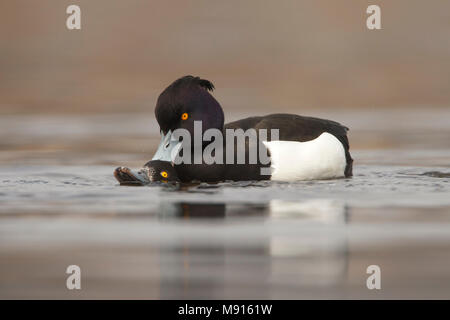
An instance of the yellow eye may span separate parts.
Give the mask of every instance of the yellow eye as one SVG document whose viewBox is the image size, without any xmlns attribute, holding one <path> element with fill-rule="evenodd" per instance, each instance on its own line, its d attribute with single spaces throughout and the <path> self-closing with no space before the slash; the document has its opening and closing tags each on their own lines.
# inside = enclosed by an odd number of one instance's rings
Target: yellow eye
<svg viewBox="0 0 450 320">
<path fill-rule="evenodd" d="M 167 178 L 168 177 L 168 173 L 165 171 L 163 171 L 160 173 L 162 177 Z"/>
<path fill-rule="evenodd" d="M 182 120 L 187 120 L 188 118 L 188 113 L 183 113 L 181 117 Z"/>
</svg>

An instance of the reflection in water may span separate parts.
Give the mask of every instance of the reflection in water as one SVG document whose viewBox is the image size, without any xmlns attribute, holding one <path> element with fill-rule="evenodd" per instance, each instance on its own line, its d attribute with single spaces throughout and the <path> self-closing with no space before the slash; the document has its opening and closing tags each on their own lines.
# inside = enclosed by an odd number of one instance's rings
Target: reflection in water
<svg viewBox="0 0 450 320">
<path fill-rule="evenodd" d="M 433 171 L 429 171 L 422 174 L 422 175 L 431 177 L 440 178 L 450 178 L 450 173 L 448 172 Z"/>
<path fill-rule="evenodd" d="M 348 245 L 346 237 L 341 234 L 329 234 L 324 230 L 312 237 L 302 237 L 300 243 L 291 237 L 283 236 L 272 237 L 270 242 L 271 256 L 280 258 L 273 259 L 272 268 L 273 280 L 279 283 L 289 284 L 293 277 L 302 277 L 300 281 L 304 284 L 329 285 L 342 283 L 346 278 L 348 266 Z M 340 201 L 315 199 L 303 202 L 290 202 L 275 200 L 270 202 L 271 217 L 277 219 L 300 219 L 306 222 L 335 227 L 344 226 L 348 220 L 348 208 Z"/>
<path fill-rule="evenodd" d="M 206 220 L 210 219 L 225 218 L 259 217 L 264 217 L 269 216 L 270 213 L 269 206 L 265 204 L 238 204 L 212 203 L 190 202 L 174 202 L 172 203 L 160 203 L 158 213 L 159 219 L 184 219 L 197 218 Z"/>
<path fill-rule="evenodd" d="M 334 200 L 318 199 L 301 202 L 296 202 L 277 200 L 272 200 L 270 203 L 270 207 L 271 217 L 276 218 L 290 218 L 321 222 L 327 224 L 345 224 L 348 220 L 348 208 L 342 202 Z"/>
<path fill-rule="evenodd" d="M 192 218 L 205 218 L 210 219 L 221 218 L 225 218 L 225 204 L 221 203 L 214 204 L 206 203 L 188 203 L 180 202 L 178 203 L 164 203 L 160 204 L 159 211 L 159 217 L 164 219 L 165 218 L 183 218 L 187 219 Z"/>
<path fill-rule="evenodd" d="M 327 233 L 327 227 L 345 227 L 347 212 L 345 205 L 337 201 L 315 200 L 300 202 L 288 202 L 276 200 L 264 205 L 211 203 L 166 203 L 160 207 L 160 217 L 164 219 L 181 219 L 186 222 L 193 218 L 199 218 L 191 223 L 205 221 L 207 229 L 223 226 L 223 222 L 218 222 L 218 218 L 224 219 L 236 228 L 246 228 L 246 220 L 241 218 L 250 216 L 254 226 L 255 218 L 261 220 L 256 231 L 249 228 L 248 233 L 258 232 L 257 241 L 251 237 L 242 237 L 242 242 L 237 243 L 231 238 L 202 239 L 197 241 L 174 234 L 174 243 L 169 246 L 160 246 L 159 250 L 161 279 L 160 286 L 161 298 L 168 298 L 176 296 L 181 298 L 204 297 L 241 297 L 270 298 L 278 295 L 270 284 L 277 283 L 289 293 L 289 288 L 296 288 L 300 286 L 317 285 L 337 286 L 346 281 L 347 275 L 348 255 L 347 240 L 344 233 Z M 277 227 L 275 222 L 288 219 L 313 226 L 319 230 L 314 236 L 298 234 L 274 235 L 269 229 Z M 234 217 L 241 217 L 239 221 Z"/>
<path fill-rule="evenodd" d="M 348 208 L 341 201 L 322 199 L 315 199 L 307 201 L 298 202 L 279 200 L 272 200 L 266 204 L 237 204 L 213 203 L 191 202 L 163 202 L 159 204 L 158 216 L 162 219 L 169 218 L 182 218 L 186 219 L 193 218 L 199 218 L 203 219 L 257 217 L 268 217 L 276 219 L 289 218 L 302 221 L 319 222 L 326 224 L 345 224 L 348 220 Z"/>
</svg>

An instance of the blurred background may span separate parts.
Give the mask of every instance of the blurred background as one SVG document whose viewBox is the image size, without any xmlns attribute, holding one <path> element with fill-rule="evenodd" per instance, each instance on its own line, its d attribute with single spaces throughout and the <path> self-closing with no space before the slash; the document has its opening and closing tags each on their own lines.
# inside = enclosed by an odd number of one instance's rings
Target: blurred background
<svg viewBox="0 0 450 320">
<path fill-rule="evenodd" d="M 35 1 L 3 1 L 0 5 L 0 40 L 0 110 L 2 114 L 21 113 L 140 112 L 151 111 L 160 92 L 175 79 L 186 74 L 199 75 L 214 82 L 217 89 L 215 95 L 225 109 L 280 110 L 296 110 L 324 108 L 375 108 L 448 107 L 450 103 L 450 3 L 445 1 L 400 0 L 394 1 L 334 0 L 280 1 L 178 1 L 107 0 L 85 1 L 45 0 Z M 82 29 L 71 31 L 66 28 L 66 7 L 71 4 L 79 4 L 82 14 Z M 366 9 L 371 3 L 381 6 L 382 30 L 371 31 L 366 28 Z"/>
</svg>

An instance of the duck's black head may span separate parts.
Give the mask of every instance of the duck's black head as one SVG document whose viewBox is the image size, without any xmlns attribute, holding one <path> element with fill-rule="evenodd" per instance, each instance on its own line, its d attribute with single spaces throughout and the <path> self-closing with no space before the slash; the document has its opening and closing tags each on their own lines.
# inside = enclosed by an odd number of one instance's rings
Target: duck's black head
<svg viewBox="0 0 450 320">
<path fill-rule="evenodd" d="M 202 136 L 207 129 L 215 129 L 222 130 L 224 123 L 224 114 L 222 108 L 215 98 L 209 93 L 214 89 L 214 85 L 209 81 L 198 77 L 186 76 L 175 81 L 161 93 L 157 101 L 155 112 L 156 118 L 160 127 L 162 138 L 157 150 L 152 160 L 174 161 L 174 153 L 180 145 L 179 141 L 172 135 L 175 130 L 180 129 L 184 129 L 189 132 L 191 139 L 191 145 L 193 145 L 194 137 L 194 122 L 201 122 L 202 132 Z"/>
<path fill-rule="evenodd" d="M 155 110 L 155 115 L 161 130 L 164 135 L 171 129 L 172 133 L 175 129 L 181 128 L 188 129 L 193 138 L 194 121 L 202 121 L 202 125 L 203 131 L 214 128 L 222 130 L 224 123 L 224 114 L 222 108 L 215 98 L 209 93 L 213 91 L 214 86 L 210 81 L 189 75 L 181 78 L 175 81 L 162 92 L 158 98 Z"/>
<path fill-rule="evenodd" d="M 126 167 L 119 167 L 115 169 L 114 174 L 115 177 L 121 185 L 138 186 L 147 185 L 154 182 L 168 182 L 175 183 L 180 181 L 178 177 L 177 173 L 171 162 L 155 160 L 153 160 L 146 163 L 143 168 L 137 171 L 132 170 Z"/>
<path fill-rule="evenodd" d="M 144 165 L 144 169 L 145 169 L 148 176 L 149 182 L 178 182 L 180 181 L 178 177 L 177 173 L 171 162 L 155 160 L 151 160 Z"/>
</svg>

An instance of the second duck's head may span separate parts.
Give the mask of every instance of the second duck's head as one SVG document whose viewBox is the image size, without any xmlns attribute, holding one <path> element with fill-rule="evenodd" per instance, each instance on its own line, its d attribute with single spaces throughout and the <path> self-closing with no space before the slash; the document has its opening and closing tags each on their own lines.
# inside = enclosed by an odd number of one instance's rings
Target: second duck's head
<svg viewBox="0 0 450 320">
<path fill-rule="evenodd" d="M 162 92 L 159 97 L 155 109 L 155 115 L 161 131 L 162 138 L 157 150 L 152 160 L 173 161 L 172 151 L 176 149 L 180 144 L 179 140 L 174 138 L 172 135 L 175 129 L 184 129 L 188 131 L 192 140 L 194 139 L 194 121 L 201 121 L 202 125 L 202 134 L 209 129 L 217 129 L 222 130 L 224 123 L 224 114 L 222 108 L 215 98 L 209 93 L 214 90 L 214 85 L 210 81 L 197 77 L 189 76 L 185 76 L 175 81 Z"/>
<path fill-rule="evenodd" d="M 149 182 L 178 182 L 180 181 L 178 177 L 175 169 L 171 163 L 166 161 L 152 160 L 144 164 L 144 169 L 147 175 Z"/>
</svg>

